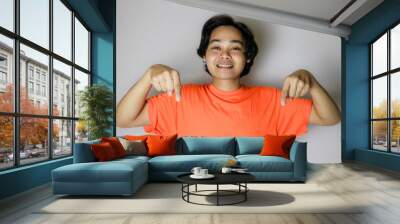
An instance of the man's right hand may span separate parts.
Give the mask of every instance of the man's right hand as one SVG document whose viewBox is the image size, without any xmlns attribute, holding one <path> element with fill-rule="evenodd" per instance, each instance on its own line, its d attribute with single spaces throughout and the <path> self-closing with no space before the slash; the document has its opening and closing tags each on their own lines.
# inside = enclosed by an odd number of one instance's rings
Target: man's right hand
<svg viewBox="0 0 400 224">
<path fill-rule="evenodd" d="M 177 101 L 180 101 L 181 97 L 181 85 L 179 73 L 174 69 L 165 65 L 159 64 L 154 64 L 156 65 L 152 65 L 148 70 L 147 73 L 151 81 L 151 83 L 157 91 L 162 92 L 167 92 L 169 96 L 172 96 L 172 92 L 175 91 L 175 96 Z"/>
</svg>

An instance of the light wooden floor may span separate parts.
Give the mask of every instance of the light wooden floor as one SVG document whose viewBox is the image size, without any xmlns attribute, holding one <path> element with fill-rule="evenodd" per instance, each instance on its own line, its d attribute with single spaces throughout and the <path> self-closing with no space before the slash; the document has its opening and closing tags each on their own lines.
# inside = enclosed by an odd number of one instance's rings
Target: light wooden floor
<svg viewBox="0 0 400 224">
<path fill-rule="evenodd" d="M 362 223 L 396 224 L 400 223 L 400 174 L 387 171 L 357 163 L 344 163 L 346 164 L 310 165 L 308 176 L 308 183 L 316 183 L 335 193 L 345 200 L 350 202 L 355 201 L 361 201 L 367 204 L 362 213 L 352 214 L 234 214 L 121 214 L 38 214 L 32 213 L 35 209 L 48 203 L 54 199 L 49 185 L 45 185 L 25 193 L 0 201 L 0 223 L 25 223 L 30 224 L 71 223 L 75 224 L 79 223 L 90 224 L 94 223 L 115 224 L 154 224 L 158 223 L 167 224 L 192 223 L 205 224 L 209 223 L 214 224 L 227 223 L 231 224 L 244 223 L 248 224 L 259 223 L 302 223 L 306 224 L 321 223 Z"/>
</svg>

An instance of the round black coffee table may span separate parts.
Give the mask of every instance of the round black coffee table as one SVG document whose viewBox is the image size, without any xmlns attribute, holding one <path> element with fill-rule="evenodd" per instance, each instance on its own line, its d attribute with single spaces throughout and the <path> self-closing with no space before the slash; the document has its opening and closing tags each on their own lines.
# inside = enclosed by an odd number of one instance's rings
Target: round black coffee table
<svg viewBox="0 0 400 224">
<path fill-rule="evenodd" d="M 190 203 L 202 205 L 218 205 L 216 206 L 237 204 L 247 200 L 247 193 L 249 190 L 246 184 L 255 180 L 255 177 L 253 175 L 246 173 L 226 173 L 228 174 L 217 173 L 213 174 L 215 177 L 211 179 L 194 179 L 190 177 L 191 173 L 186 174 L 178 175 L 177 180 L 181 182 L 183 187 L 181 188 L 182 194 L 182 199 L 187 202 Z M 194 196 L 216 197 L 216 204 L 207 204 L 197 203 L 190 200 L 190 196 Z M 239 200 L 229 203 L 220 203 L 221 197 L 231 197 L 234 196 L 241 196 Z M 216 190 L 198 190 L 196 185 L 216 185 Z M 237 190 L 226 190 L 220 189 L 220 185 L 234 185 L 238 186 Z M 190 186 L 195 185 L 195 191 L 190 191 Z M 206 194 L 204 193 L 215 192 L 215 194 Z"/>
</svg>

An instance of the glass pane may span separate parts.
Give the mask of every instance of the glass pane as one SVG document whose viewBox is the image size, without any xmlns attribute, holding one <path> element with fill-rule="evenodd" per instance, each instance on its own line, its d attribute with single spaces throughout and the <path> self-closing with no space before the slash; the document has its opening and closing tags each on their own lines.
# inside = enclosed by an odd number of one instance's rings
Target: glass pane
<svg viewBox="0 0 400 224">
<path fill-rule="evenodd" d="M 373 76 L 387 71 L 387 34 L 385 34 L 374 43 L 373 44 L 373 50 L 372 54 L 373 60 Z"/>
<path fill-rule="evenodd" d="M 14 31 L 13 26 L 14 8 L 13 10 L 13 0 L 1 0 L 0 3 L 0 7 L 1 11 L 0 16 L 0 26 L 7 29 L 11 31 Z"/>
<path fill-rule="evenodd" d="M 392 140 L 391 147 L 391 151 L 393 152 L 400 153 L 400 120 L 394 120 L 392 121 L 391 122 L 391 142 Z"/>
<path fill-rule="evenodd" d="M 53 0 L 53 15 L 54 19 L 53 24 L 53 51 L 69 60 L 72 60 L 71 56 L 72 46 L 71 42 L 72 30 L 72 26 L 71 22 L 72 12 L 59 0 Z"/>
<path fill-rule="evenodd" d="M 79 142 L 83 142 L 88 140 L 88 129 L 85 121 L 83 120 L 77 120 L 79 121 L 75 121 L 75 143 Z"/>
<path fill-rule="evenodd" d="M 14 112 L 14 88 L 13 57 L 13 40 L 2 35 L 0 35 L 0 111 L 5 112 Z"/>
<path fill-rule="evenodd" d="M 373 80 L 373 114 L 372 118 L 386 118 L 387 116 L 387 77 L 385 76 Z"/>
<path fill-rule="evenodd" d="M 387 121 L 373 121 L 372 124 L 372 129 L 373 136 L 372 134 L 373 144 L 373 149 L 381 150 L 383 151 L 387 151 Z"/>
<path fill-rule="evenodd" d="M 13 118 L 9 116 L 0 116 L 0 166 L 0 170 L 3 169 L 7 168 L 12 167 L 14 163 L 13 148 Z"/>
<path fill-rule="evenodd" d="M 400 67 L 400 24 L 391 30 L 391 69 L 394 69 Z"/>
<path fill-rule="evenodd" d="M 53 61 L 53 101 L 53 115 L 61 116 L 66 117 L 72 117 L 72 83 L 71 66 L 65 64 L 55 59 Z"/>
<path fill-rule="evenodd" d="M 37 162 L 43 160 L 49 159 L 48 148 L 48 119 L 40 118 L 21 117 L 20 120 L 20 164 L 25 164 Z"/>
<path fill-rule="evenodd" d="M 53 120 L 53 157 L 59 157 L 67 155 L 72 155 L 72 125 L 72 121 L 70 120 Z"/>
<path fill-rule="evenodd" d="M 400 84 L 400 72 L 398 72 L 396 73 L 391 75 L 391 116 L 394 117 L 399 117 L 400 119 L 400 88 L 399 90 Z"/>
<path fill-rule="evenodd" d="M 75 63 L 79 65 L 84 68 L 89 69 L 89 51 L 88 53 L 89 47 L 89 33 L 86 29 L 76 17 L 75 20 Z"/>
<path fill-rule="evenodd" d="M 43 47 L 48 49 L 49 41 L 49 0 L 34 0 L 36 1 L 28 0 L 20 0 L 20 32 L 22 36 L 31 41 Z"/>
<path fill-rule="evenodd" d="M 20 107 L 21 113 L 30 114 L 36 114 L 47 115 L 48 113 L 49 98 L 48 95 L 48 56 L 22 44 L 21 45 L 20 73 Z"/>
<path fill-rule="evenodd" d="M 75 117 L 79 117 L 81 113 L 80 102 L 80 98 L 81 90 L 82 92 L 85 88 L 85 87 L 89 85 L 89 75 L 80 71 L 80 70 L 75 69 Z"/>
</svg>

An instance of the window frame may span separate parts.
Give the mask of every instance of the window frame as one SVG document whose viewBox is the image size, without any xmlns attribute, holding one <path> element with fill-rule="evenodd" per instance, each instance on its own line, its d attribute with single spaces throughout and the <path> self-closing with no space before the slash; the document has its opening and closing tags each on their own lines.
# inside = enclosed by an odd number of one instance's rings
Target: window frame
<svg viewBox="0 0 400 224">
<path fill-rule="evenodd" d="M 74 86 L 75 78 L 75 69 L 87 74 L 89 78 L 88 86 L 92 86 L 92 67 L 91 54 L 92 42 L 91 44 L 92 31 L 80 16 L 72 8 L 65 0 L 59 0 L 71 13 L 70 24 L 71 22 L 71 59 L 67 59 L 53 51 L 53 25 L 54 21 L 53 14 L 53 0 L 48 0 L 49 6 L 49 45 L 48 49 L 25 38 L 20 35 L 20 0 L 13 0 L 14 19 L 14 30 L 12 31 L 0 26 L 0 34 L 13 40 L 13 61 L 11 73 L 14 79 L 14 97 L 13 95 L 14 108 L 13 112 L 4 112 L 0 111 L 0 116 L 12 117 L 13 121 L 13 149 L 14 157 L 13 166 L 0 168 L 0 172 L 17 168 L 73 156 L 75 139 L 75 124 L 80 118 L 75 116 L 75 108 L 72 107 L 70 116 L 59 116 L 53 115 L 53 69 L 53 61 L 54 59 L 71 67 L 71 92 L 73 95 L 71 104 L 74 105 L 75 101 L 75 90 Z M 49 60 L 48 65 L 48 70 L 45 95 L 48 95 L 48 111 L 46 115 L 20 113 L 20 87 L 21 83 L 20 76 L 20 45 L 22 44 L 48 56 Z M 43 118 L 47 119 L 48 125 L 48 134 L 47 138 L 48 156 L 37 162 L 21 164 L 20 157 L 20 118 Z M 71 154 L 60 156 L 53 156 L 54 149 L 53 144 L 53 123 L 58 120 L 71 122 Z M 81 23 L 88 32 L 88 70 L 75 63 L 75 18 Z M 26 75 L 26 82 L 33 81 L 34 85 L 39 82 L 42 86 L 41 72 L 39 72 L 39 80 L 35 79 L 37 70 L 34 67 L 32 80 L 28 71 Z M 27 63 L 27 72 L 31 67 Z M 42 94 L 37 95 L 42 97 Z"/>
<path fill-rule="evenodd" d="M 391 104 L 392 104 L 391 93 L 392 88 L 391 83 L 392 76 L 399 72 L 400 72 L 400 67 L 391 69 L 391 30 L 397 26 L 400 26 L 400 21 L 397 21 L 388 28 L 374 39 L 368 43 L 369 61 L 369 115 L 369 149 L 375 151 L 384 152 L 394 154 L 400 154 L 400 152 L 392 152 L 392 129 L 391 125 L 392 121 L 400 120 L 400 117 L 392 117 Z M 374 80 L 382 77 L 386 77 L 387 96 L 387 114 L 386 118 L 373 118 L 373 82 Z M 373 44 L 378 40 L 385 35 L 387 33 L 387 64 L 386 71 L 379 74 L 373 75 Z M 387 136 L 386 141 L 386 151 L 374 148 L 373 129 L 373 121 L 387 121 L 386 128 L 387 128 L 386 133 Z"/>
</svg>

